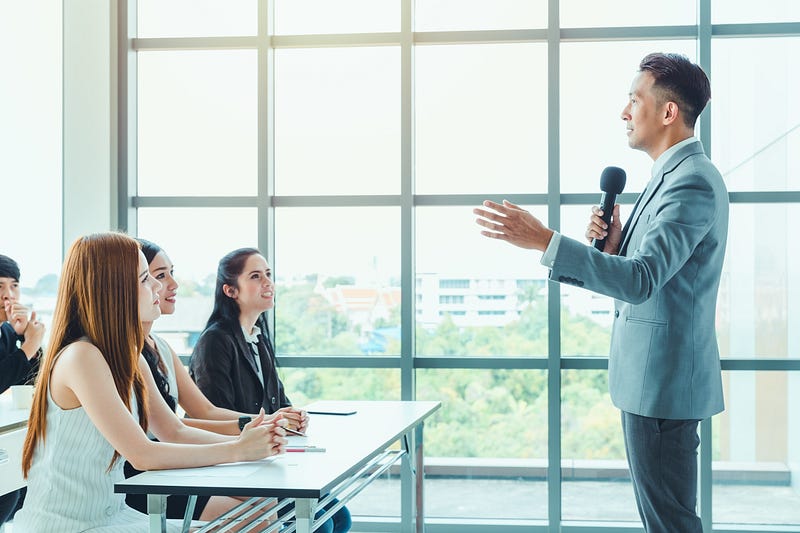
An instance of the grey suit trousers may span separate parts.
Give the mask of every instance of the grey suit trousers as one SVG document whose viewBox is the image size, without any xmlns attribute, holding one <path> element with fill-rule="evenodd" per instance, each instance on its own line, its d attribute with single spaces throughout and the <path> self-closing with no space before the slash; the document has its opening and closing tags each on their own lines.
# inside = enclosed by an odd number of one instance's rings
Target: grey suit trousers
<svg viewBox="0 0 800 533">
<path fill-rule="evenodd" d="M 702 533 L 702 524 L 695 511 L 697 500 L 697 448 L 700 441 L 697 430 L 699 420 L 678 420 L 651 418 L 622 411 L 621 418 L 627 456 L 639 513 L 647 533 Z"/>
</svg>

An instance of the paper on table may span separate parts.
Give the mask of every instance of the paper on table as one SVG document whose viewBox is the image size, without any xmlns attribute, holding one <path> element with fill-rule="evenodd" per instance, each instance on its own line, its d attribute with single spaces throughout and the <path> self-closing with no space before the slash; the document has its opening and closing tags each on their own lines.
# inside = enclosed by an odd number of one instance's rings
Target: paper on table
<svg viewBox="0 0 800 533">
<path fill-rule="evenodd" d="M 307 436 L 305 437 L 287 435 L 287 443 L 286 448 L 289 449 L 316 447 L 323 448 Z"/>
<path fill-rule="evenodd" d="M 206 467 L 202 467 L 189 469 L 179 469 L 159 471 L 152 471 L 151 474 L 161 477 L 200 478 L 215 477 L 246 477 L 251 475 L 257 470 L 265 464 L 273 461 L 276 457 L 271 457 L 262 460 L 245 462 L 229 463 Z"/>
</svg>

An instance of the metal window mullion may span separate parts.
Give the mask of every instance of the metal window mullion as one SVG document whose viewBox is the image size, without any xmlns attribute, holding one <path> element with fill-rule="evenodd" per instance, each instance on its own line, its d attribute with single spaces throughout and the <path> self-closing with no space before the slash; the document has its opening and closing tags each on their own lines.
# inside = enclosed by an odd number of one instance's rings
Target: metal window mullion
<svg viewBox="0 0 800 533">
<path fill-rule="evenodd" d="M 777 22 L 775 23 L 753 23 L 725 24 L 711 25 L 711 32 L 714 37 L 734 38 L 738 37 L 743 38 L 772 37 L 795 37 L 800 35 L 800 22 Z"/>
<path fill-rule="evenodd" d="M 134 50 L 138 51 L 147 50 L 151 51 L 156 50 L 160 51 L 179 50 L 213 50 L 236 49 L 252 49 L 260 46 L 260 36 L 207 37 L 170 37 L 138 38 L 134 36 L 131 40 L 131 44 Z M 259 24 L 261 24 L 261 10 L 259 6 Z M 135 10 L 133 14 L 135 20 L 136 15 Z"/>
<path fill-rule="evenodd" d="M 257 245 L 274 267 L 275 259 L 275 215 L 271 200 L 274 195 L 275 185 L 274 145 L 275 133 L 274 109 L 275 95 L 274 72 L 274 50 L 271 46 L 271 36 L 274 32 L 274 0 L 258 0 L 257 69 L 257 149 L 258 153 L 257 188 L 256 208 L 257 212 Z M 276 328 L 274 311 L 270 311 L 269 318 L 275 336 L 281 334 Z"/>
<path fill-rule="evenodd" d="M 401 5 L 400 84 L 401 158 L 400 169 L 401 191 L 400 197 L 401 239 L 401 400 L 415 400 L 413 359 L 415 355 L 414 334 L 415 319 L 414 310 L 415 306 L 414 287 L 415 283 L 414 238 L 414 87 L 414 55 L 412 34 L 413 26 L 413 0 L 402 0 Z"/>
<path fill-rule="evenodd" d="M 698 33 L 699 25 L 565 28 L 560 30 L 560 42 L 601 42 L 608 41 L 681 40 L 697 38 Z M 506 29 L 502 30 L 483 30 L 412 32 L 412 42 L 417 45 L 442 44 L 481 44 L 519 42 L 548 42 L 548 29 Z M 401 44 L 405 33 L 397 32 L 345 34 L 276 35 L 270 31 L 270 40 L 272 49 L 289 48 L 307 48 L 377 46 L 393 46 Z M 134 51 L 255 49 L 262 46 L 260 36 L 187 37 L 168 37 L 132 38 L 129 42 Z M 708 25 L 714 37 L 734 38 L 739 37 L 779 37 L 800 35 L 800 21 L 784 23 L 728 24 Z"/>
<path fill-rule="evenodd" d="M 563 28 L 560 33 L 562 42 L 588 42 L 621 41 L 663 40 L 676 39 L 690 39 L 696 37 L 697 27 L 693 25 L 684 26 L 653 26 L 619 27 L 579 28 Z"/>
<path fill-rule="evenodd" d="M 704 531 L 711 531 L 713 522 L 712 509 L 712 467 L 711 463 L 713 446 L 712 439 L 712 418 L 701 421 L 699 430 L 701 439 L 698 460 L 698 510 Z M 711 19 L 711 0 L 698 0 L 697 22 L 698 26 L 697 39 L 697 55 L 699 63 L 710 79 L 712 79 L 711 65 L 711 38 L 712 34 Z M 711 105 L 699 116 L 699 137 L 708 156 L 711 157 L 711 114 L 713 110 Z"/>
<path fill-rule="evenodd" d="M 560 288 L 558 284 L 549 281 L 548 286 L 548 365 L 547 369 L 548 421 L 548 521 L 550 530 L 557 531 L 560 527 L 562 511 L 561 460 L 561 381 L 560 359 L 561 355 L 560 330 Z M 548 150 L 548 186 L 547 190 L 548 226 L 556 230 L 560 230 L 560 41 L 561 37 L 559 7 L 559 0 L 549 0 L 548 15 L 547 50 L 548 118 L 547 124 Z"/>
<path fill-rule="evenodd" d="M 415 352 L 415 312 L 414 207 L 413 203 L 414 181 L 414 63 L 413 23 L 414 0 L 401 0 L 400 65 L 401 100 L 400 105 L 401 136 L 400 141 L 400 174 L 401 196 L 400 202 L 401 286 L 401 353 L 400 358 L 401 400 L 412 400 L 416 399 L 414 362 Z M 417 508 L 416 495 L 414 488 L 415 479 L 411 471 L 414 467 L 409 456 L 402 458 L 404 467 L 401 471 L 401 532 L 412 533 L 416 520 L 413 512 Z"/>
<path fill-rule="evenodd" d="M 116 192 L 116 217 L 112 216 L 112 223 L 117 224 L 115 229 L 137 236 L 137 210 L 133 207 L 132 199 L 137 193 L 138 188 L 137 165 L 137 100 L 138 96 L 137 53 L 130 44 L 137 33 L 137 0 L 122 0 L 116 4 L 117 15 L 116 36 L 116 78 L 117 83 L 116 104 L 116 157 L 112 157 L 112 165 L 117 167 L 110 172 L 112 180 L 116 178 L 116 183 L 111 183 L 111 190 Z"/>
</svg>

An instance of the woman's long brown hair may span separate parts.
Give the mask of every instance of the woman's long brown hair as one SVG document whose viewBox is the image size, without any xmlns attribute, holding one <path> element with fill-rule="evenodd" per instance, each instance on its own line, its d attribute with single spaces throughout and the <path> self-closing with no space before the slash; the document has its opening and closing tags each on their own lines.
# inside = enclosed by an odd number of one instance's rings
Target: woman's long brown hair
<svg viewBox="0 0 800 533">
<path fill-rule="evenodd" d="M 26 478 L 31 467 L 34 452 L 39 441 L 45 442 L 49 384 L 58 356 L 65 347 L 83 337 L 99 349 L 110 368 L 118 394 L 130 411 L 132 389 L 138 406 L 139 422 L 143 429 L 147 428 L 144 382 L 138 366 L 138 359 L 144 343 L 144 337 L 138 309 L 138 262 L 139 244 L 133 239 L 120 233 L 99 233 L 78 238 L 71 246 L 64 263 L 59 284 L 49 343 L 38 378 L 23 450 L 22 467 Z M 120 458 L 116 449 L 108 469 Z"/>
</svg>

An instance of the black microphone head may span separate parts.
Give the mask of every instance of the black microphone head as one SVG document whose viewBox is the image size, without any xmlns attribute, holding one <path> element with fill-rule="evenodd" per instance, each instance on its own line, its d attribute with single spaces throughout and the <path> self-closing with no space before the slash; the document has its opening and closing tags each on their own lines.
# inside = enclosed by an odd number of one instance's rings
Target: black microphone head
<svg viewBox="0 0 800 533">
<path fill-rule="evenodd" d="M 615 194 L 620 194 L 624 189 L 626 182 L 626 172 L 621 168 L 613 166 L 609 166 L 602 170 L 600 181 L 600 189 L 605 192 Z"/>
</svg>

